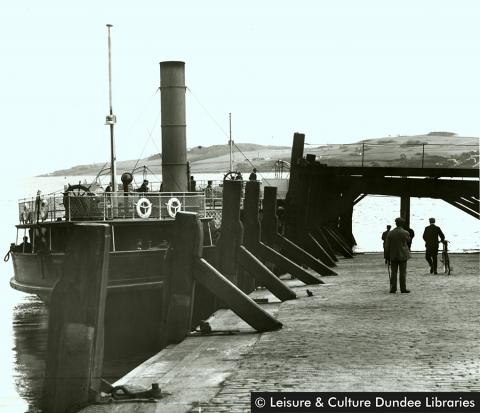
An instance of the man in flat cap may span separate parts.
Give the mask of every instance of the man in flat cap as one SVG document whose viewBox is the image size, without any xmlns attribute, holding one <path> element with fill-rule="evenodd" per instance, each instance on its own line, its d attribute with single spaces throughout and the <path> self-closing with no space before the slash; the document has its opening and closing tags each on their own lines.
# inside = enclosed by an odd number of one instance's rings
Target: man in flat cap
<svg viewBox="0 0 480 413">
<path fill-rule="evenodd" d="M 404 224 L 404 220 L 400 217 L 395 219 L 396 228 L 390 231 L 387 236 L 385 244 L 385 255 L 391 265 L 390 288 L 390 293 L 396 293 L 397 289 L 397 272 L 400 272 L 399 280 L 401 293 L 407 293 L 411 292 L 406 287 L 406 276 L 407 260 L 410 259 L 410 251 L 408 245 L 411 239 L 408 231 L 403 228 Z"/>
<path fill-rule="evenodd" d="M 442 242 L 446 239 L 442 231 L 439 227 L 435 225 L 435 218 L 430 218 L 429 221 L 430 225 L 426 227 L 423 234 L 423 238 L 425 241 L 426 249 L 426 253 L 425 257 L 430 266 L 430 274 L 437 274 L 437 258 L 439 239 L 439 237 Z"/>
</svg>

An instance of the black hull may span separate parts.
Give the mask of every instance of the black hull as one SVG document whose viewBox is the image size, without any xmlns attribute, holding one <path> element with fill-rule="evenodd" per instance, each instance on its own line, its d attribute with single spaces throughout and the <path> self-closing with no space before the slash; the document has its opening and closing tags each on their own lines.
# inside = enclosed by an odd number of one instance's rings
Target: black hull
<svg viewBox="0 0 480 413">
<path fill-rule="evenodd" d="M 161 288 L 164 283 L 164 265 L 165 249 L 110 252 L 110 258 L 108 294 L 119 292 L 157 288 Z M 12 252 L 11 256 L 13 261 L 14 275 L 10 281 L 11 287 L 22 292 L 38 295 L 44 302 L 48 302 L 53 287 L 62 274 L 62 270 L 65 257 L 64 253 L 50 253 L 45 254 Z"/>
</svg>

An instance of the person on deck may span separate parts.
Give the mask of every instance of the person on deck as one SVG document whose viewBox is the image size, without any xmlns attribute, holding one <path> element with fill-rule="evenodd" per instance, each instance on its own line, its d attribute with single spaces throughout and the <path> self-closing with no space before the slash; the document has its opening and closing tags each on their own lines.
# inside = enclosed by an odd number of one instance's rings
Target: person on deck
<svg viewBox="0 0 480 413">
<path fill-rule="evenodd" d="M 149 181 L 145 179 L 140 187 L 140 188 L 137 189 L 137 192 L 148 192 L 149 190 L 148 186 L 149 182 Z"/>
<path fill-rule="evenodd" d="M 196 192 L 196 182 L 194 178 L 194 176 L 190 176 L 190 192 Z"/>
<path fill-rule="evenodd" d="M 208 180 L 207 185 L 207 186 L 205 189 L 205 193 L 206 201 L 208 206 L 211 206 L 213 197 L 213 193 L 212 180 Z"/>
<path fill-rule="evenodd" d="M 39 190 L 38 189 L 35 201 L 35 206 L 36 222 L 38 222 L 40 221 L 41 211 L 41 206 L 42 202 L 41 191 Z"/>
<path fill-rule="evenodd" d="M 252 181 L 256 181 L 257 179 L 257 177 L 256 172 L 257 172 L 256 168 L 253 168 L 253 170 L 251 174 L 249 176 L 249 180 Z"/>
<path fill-rule="evenodd" d="M 395 220 L 396 228 L 388 233 L 385 244 L 385 253 L 391 266 L 390 287 L 390 293 L 396 293 L 397 289 L 397 272 L 400 271 L 400 275 L 399 280 L 401 293 L 407 293 L 411 292 L 406 287 L 406 276 L 407 262 L 410 257 L 410 251 L 408 247 L 408 243 L 410 239 L 409 233 L 403 227 L 405 221 L 401 218 L 396 218 Z"/>
<path fill-rule="evenodd" d="M 386 231 L 383 232 L 381 238 L 383 242 L 384 255 L 385 263 L 386 265 L 388 261 L 385 251 L 385 243 L 387 236 L 391 229 L 391 225 L 387 225 L 386 227 Z"/>
<path fill-rule="evenodd" d="M 30 253 L 32 252 L 32 247 L 31 243 L 28 242 L 28 237 L 26 236 L 23 237 L 23 241 L 18 247 L 19 252 Z"/>
<path fill-rule="evenodd" d="M 437 274 L 437 258 L 439 238 L 443 244 L 445 237 L 442 231 L 439 227 L 435 225 L 435 218 L 429 218 L 430 225 L 426 227 L 423 234 L 423 238 L 425 242 L 426 250 L 425 257 L 430 266 L 430 274 Z"/>
</svg>

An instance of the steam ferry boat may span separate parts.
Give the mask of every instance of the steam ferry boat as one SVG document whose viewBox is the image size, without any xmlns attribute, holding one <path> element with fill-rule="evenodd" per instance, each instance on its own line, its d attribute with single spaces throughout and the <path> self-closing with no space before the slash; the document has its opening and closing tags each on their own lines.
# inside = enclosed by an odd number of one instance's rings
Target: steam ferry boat
<svg viewBox="0 0 480 413">
<path fill-rule="evenodd" d="M 138 192 L 131 190 L 132 172 L 125 172 L 121 177 L 122 184 L 117 184 L 114 145 L 114 127 L 116 120 L 112 107 L 111 94 L 111 67 L 109 59 L 110 109 L 105 122 L 110 129 L 111 146 L 110 185 L 105 190 L 98 186 L 80 184 L 66 187 L 65 191 L 44 196 L 38 191 L 37 196 L 19 201 L 19 219 L 16 242 L 11 244 L 5 260 L 11 257 L 15 276 L 9 282 L 14 289 L 38 295 L 42 300 L 47 301 L 55 283 L 61 277 L 66 256 L 65 250 L 73 223 L 79 222 L 96 222 L 107 223 L 111 228 L 111 236 L 108 292 L 138 290 L 162 287 L 164 272 L 164 257 L 173 232 L 174 217 L 178 211 L 198 212 L 204 227 L 204 246 L 212 245 L 212 217 L 222 212 L 201 192 L 189 192 L 189 171 L 186 154 L 185 97 L 185 75 L 184 62 L 170 61 L 160 63 L 160 74 L 162 137 L 162 185 L 160 191 L 153 192 L 144 187 Z M 108 43 L 110 52 L 110 24 L 108 28 Z"/>
</svg>

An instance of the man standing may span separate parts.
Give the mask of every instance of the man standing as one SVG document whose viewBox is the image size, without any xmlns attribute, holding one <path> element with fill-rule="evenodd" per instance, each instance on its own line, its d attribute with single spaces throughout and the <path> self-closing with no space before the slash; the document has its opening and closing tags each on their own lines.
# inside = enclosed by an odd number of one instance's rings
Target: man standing
<svg viewBox="0 0 480 413">
<path fill-rule="evenodd" d="M 138 192 L 144 193 L 149 191 L 149 186 L 148 188 L 149 181 L 145 179 L 144 178 L 142 185 L 137 189 L 137 193 Z"/>
<path fill-rule="evenodd" d="M 411 247 L 413 239 L 415 234 L 414 230 L 408 227 L 405 222 L 403 228 L 409 233 L 410 239 L 410 240 L 408 244 L 409 250 L 411 250 Z"/>
<path fill-rule="evenodd" d="M 426 253 L 425 257 L 430 266 L 430 274 L 437 274 L 437 261 L 438 245 L 439 237 L 442 242 L 446 239 L 442 231 L 439 227 L 435 225 L 435 218 L 429 218 L 430 225 L 426 227 L 423 234 L 423 238 L 425 241 L 426 249 Z"/>
<path fill-rule="evenodd" d="M 385 243 L 387 236 L 391 229 L 391 225 L 387 225 L 386 227 L 386 231 L 383 232 L 381 238 L 383 242 L 383 245 L 384 253 L 385 262 L 387 265 L 388 259 L 385 252 Z"/>
<path fill-rule="evenodd" d="M 388 233 L 385 244 L 385 255 L 390 262 L 391 266 L 390 289 L 390 293 L 396 293 L 397 289 L 397 272 L 400 271 L 400 275 L 399 280 L 401 293 L 409 293 L 410 291 L 406 289 L 406 275 L 407 261 L 410 257 L 410 252 L 408 246 L 410 239 L 409 233 L 403 228 L 404 222 L 403 218 L 396 218 L 395 220 L 396 228 Z"/>
</svg>

